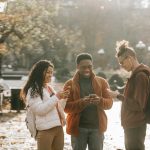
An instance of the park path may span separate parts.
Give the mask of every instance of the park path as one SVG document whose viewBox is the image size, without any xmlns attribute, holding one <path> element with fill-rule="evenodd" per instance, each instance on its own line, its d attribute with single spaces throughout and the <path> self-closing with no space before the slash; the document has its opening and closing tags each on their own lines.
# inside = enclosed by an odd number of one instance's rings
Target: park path
<svg viewBox="0 0 150 150">
<path fill-rule="evenodd" d="M 25 111 L 21 111 L 21 113 L 17 113 L 13 111 L 12 112 L 4 111 L 4 113 L 1 117 L 0 115 L 0 150 L 36 150 L 36 142 L 31 138 L 29 133 L 27 129 L 24 121 L 25 117 Z M 119 102 L 115 102 L 111 110 L 106 111 L 106 112 L 108 116 L 108 128 L 106 134 L 105 132 L 104 150 L 111 150 L 124 149 L 123 142 L 123 131 L 121 126 L 120 125 L 120 104 Z M 146 140 L 145 142 L 146 146 L 146 150 L 150 150 L 150 126 L 148 126 Z M 64 150 L 71 150 L 70 141 L 70 136 L 65 133 L 65 145 Z M 64 130 L 65 132 L 65 128 L 64 126 Z"/>
<path fill-rule="evenodd" d="M 31 138 L 25 124 L 25 111 L 21 111 L 19 114 L 14 111 L 9 112 L 8 110 L 4 112 L 2 116 L 0 116 L 0 150 L 36 150 L 36 143 L 33 138 Z M 123 130 L 120 124 L 120 109 L 121 103 L 119 102 L 114 102 L 112 109 L 106 111 L 108 118 L 108 127 L 106 133 L 105 131 L 104 150 L 124 150 L 124 143 Z M 150 126 L 148 125 L 146 138 L 145 142 L 146 148 L 146 150 L 150 150 Z M 64 150 L 72 150 L 71 147 L 70 140 L 70 136 L 65 133 L 65 143 Z M 62 87 L 62 84 L 54 84 L 54 88 L 59 91 Z M 65 132 L 65 128 L 64 126 L 64 130 Z"/>
</svg>

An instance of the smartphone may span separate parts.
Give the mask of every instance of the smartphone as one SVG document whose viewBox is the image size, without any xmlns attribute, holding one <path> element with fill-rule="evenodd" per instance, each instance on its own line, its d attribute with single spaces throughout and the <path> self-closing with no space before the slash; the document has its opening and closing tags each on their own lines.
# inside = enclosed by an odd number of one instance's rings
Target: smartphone
<svg viewBox="0 0 150 150">
<path fill-rule="evenodd" d="M 89 94 L 90 99 L 91 98 L 94 98 L 98 96 L 95 94 Z"/>
</svg>

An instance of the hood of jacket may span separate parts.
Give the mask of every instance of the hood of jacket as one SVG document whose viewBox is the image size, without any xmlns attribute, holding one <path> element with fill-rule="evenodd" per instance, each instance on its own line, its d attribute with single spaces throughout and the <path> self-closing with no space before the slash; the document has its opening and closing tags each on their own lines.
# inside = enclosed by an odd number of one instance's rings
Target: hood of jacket
<svg viewBox="0 0 150 150">
<path fill-rule="evenodd" d="M 140 72 L 144 72 L 149 75 L 150 75 L 150 68 L 147 66 L 143 64 L 140 64 L 132 73 L 131 78 L 135 75 Z"/>
</svg>

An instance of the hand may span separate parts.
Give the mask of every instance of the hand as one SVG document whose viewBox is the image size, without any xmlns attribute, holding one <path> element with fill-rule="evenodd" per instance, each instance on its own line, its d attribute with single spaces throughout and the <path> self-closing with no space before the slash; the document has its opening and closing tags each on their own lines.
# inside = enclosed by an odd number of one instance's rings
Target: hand
<svg viewBox="0 0 150 150">
<path fill-rule="evenodd" d="M 67 99 L 69 96 L 71 88 L 71 86 L 67 86 L 63 91 L 64 91 L 64 99 Z"/>
<path fill-rule="evenodd" d="M 95 100 L 99 100 L 101 98 L 96 94 L 90 94 L 89 97 L 91 101 Z"/>
<path fill-rule="evenodd" d="M 107 89 L 108 92 L 110 97 L 113 98 L 117 98 L 117 95 L 119 95 L 119 92 L 117 91 L 113 91 L 109 89 Z"/>
<path fill-rule="evenodd" d="M 67 99 L 68 98 L 70 93 L 70 89 L 65 90 L 63 91 L 64 93 L 64 99 Z"/>
<path fill-rule="evenodd" d="M 90 97 L 89 96 L 86 96 L 80 100 L 83 101 L 84 101 L 85 104 L 90 104 Z"/>
<path fill-rule="evenodd" d="M 87 104 L 92 104 L 99 105 L 101 100 L 102 99 L 95 94 L 90 94 L 92 95 L 86 96 L 81 100 L 85 100 L 83 101 Z"/>
<path fill-rule="evenodd" d="M 70 94 L 70 90 L 66 90 L 64 91 L 60 91 L 55 95 L 60 99 L 64 99 L 68 98 L 69 94 Z"/>
<path fill-rule="evenodd" d="M 90 98 L 90 104 L 99 105 L 101 101 L 102 98 L 101 98 L 96 95 L 95 97 Z"/>
<path fill-rule="evenodd" d="M 118 100 L 124 101 L 125 98 L 123 94 L 118 94 L 117 97 Z"/>
<path fill-rule="evenodd" d="M 95 94 L 89 94 L 90 99 L 91 98 L 94 98 L 99 97 Z"/>
</svg>

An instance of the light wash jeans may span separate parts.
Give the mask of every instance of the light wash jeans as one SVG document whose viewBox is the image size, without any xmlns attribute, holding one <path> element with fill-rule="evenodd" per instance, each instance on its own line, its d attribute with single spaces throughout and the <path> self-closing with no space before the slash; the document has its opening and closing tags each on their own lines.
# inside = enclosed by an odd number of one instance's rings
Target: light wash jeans
<svg viewBox="0 0 150 150">
<path fill-rule="evenodd" d="M 88 150 L 103 150 L 103 144 L 104 138 L 104 134 L 100 134 L 98 129 L 93 129 L 79 128 L 79 136 L 75 137 L 76 136 L 71 136 L 71 140 L 72 148 L 74 150 L 86 150 L 88 144 Z"/>
</svg>

